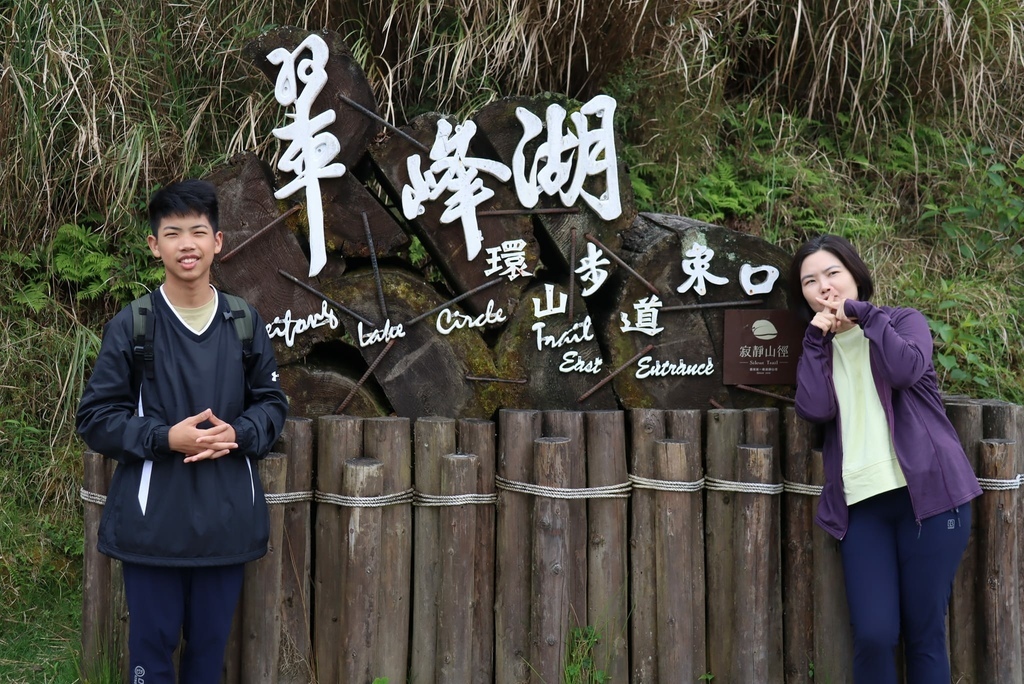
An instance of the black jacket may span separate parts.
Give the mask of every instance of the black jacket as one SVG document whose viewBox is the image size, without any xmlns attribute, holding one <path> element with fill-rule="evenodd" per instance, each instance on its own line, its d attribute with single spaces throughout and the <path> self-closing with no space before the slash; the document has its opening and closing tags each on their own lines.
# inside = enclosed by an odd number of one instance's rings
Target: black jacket
<svg viewBox="0 0 1024 684">
<path fill-rule="evenodd" d="M 154 319 L 154 379 L 144 377 L 138 391 L 132 387 L 133 319 L 128 306 L 105 325 L 100 353 L 78 409 L 76 429 L 91 449 L 117 461 L 100 526 L 98 547 L 101 552 L 124 561 L 161 566 L 206 566 L 242 563 L 266 554 L 269 525 L 266 503 L 254 460 L 265 456 L 277 440 L 287 415 L 287 401 L 277 382 L 277 367 L 264 323 L 250 306 L 254 327 L 251 360 L 244 365 L 242 347 L 233 322 L 222 315 L 230 309 L 218 292 L 217 313 L 203 333 L 196 334 L 180 320 L 160 291 L 151 296 Z M 184 464 L 184 455 L 168 449 L 168 429 L 173 425 L 208 408 L 234 428 L 238 448 L 221 458 Z"/>
</svg>

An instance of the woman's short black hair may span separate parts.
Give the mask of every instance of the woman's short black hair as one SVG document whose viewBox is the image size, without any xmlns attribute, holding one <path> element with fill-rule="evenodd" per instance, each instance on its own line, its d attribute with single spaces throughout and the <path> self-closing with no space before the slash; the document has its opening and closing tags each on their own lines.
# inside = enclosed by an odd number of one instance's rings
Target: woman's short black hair
<svg viewBox="0 0 1024 684">
<path fill-rule="evenodd" d="M 803 261 L 810 255 L 822 250 L 827 251 L 837 257 L 851 274 L 858 288 L 858 300 L 869 301 L 873 294 L 873 283 L 869 268 L 849 241 L 837 235 L 825 234 L 812 237 L 798 249 L 791 262 L 789 271 L 790 307 L 806 322 L 810 322 L 814 313 L 804 296 L 800 275 Z"/>
<path fill-rule="evenodd" d="M 189 179 L 167 185 L 153 194 L 148 207 L 149 220 L 153 234 L 156 235 L 161 221 L 170 216 L 182 216 L 193 214 L 204 216 L 208 219 L 214 232 L 219 231 L 219 213 L 216 187 L 208 181 L 193 179 Z"/>
</svg>

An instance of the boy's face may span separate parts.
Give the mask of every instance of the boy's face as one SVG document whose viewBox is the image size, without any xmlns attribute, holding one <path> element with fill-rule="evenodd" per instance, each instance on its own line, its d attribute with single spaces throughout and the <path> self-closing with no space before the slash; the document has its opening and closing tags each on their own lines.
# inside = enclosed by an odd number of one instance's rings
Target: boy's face
<svg viewBox="0 0 1024 684">
<path fill-rule="evenodd" d="M 167 284 L 173 285 L 208 284 L 211 266 L 215 255 L 221 251 L 223 236 L 221 232 L 213 230 L 207 217 L 199 214 L 165 217 L 159 224 L 157 234 L 148 236 L 148 243 L 153 255 L 164 263 Z"/>
</svg>

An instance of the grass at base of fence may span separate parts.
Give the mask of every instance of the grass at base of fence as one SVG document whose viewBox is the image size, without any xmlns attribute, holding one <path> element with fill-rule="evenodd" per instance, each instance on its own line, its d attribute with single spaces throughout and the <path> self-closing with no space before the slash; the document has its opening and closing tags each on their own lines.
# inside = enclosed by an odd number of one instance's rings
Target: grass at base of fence
<svg viewBox="0 0 1024 684">
<path fill-rule="evenodd" d="M 61 531 L 54 529 L 53 518 L 33 508 L 8 505 L 6 501 L 0 508 L 0 585 L 3 607 L 0 611 L 0 683 L 69 684 L 79 682 L 80 623 L 82 602 L 80 564 L 59 542 Z M 71 526 L 66 535 L 80 536 L 82 531 Z M 89 684 L 108 684 L 101 680 L 94 680 Z"/>
<path fill-rule="evenodd" d="M 601 639 L 601 633 L 591 625 L 575 627 L 570 630 L 566 653 L 566 658 L 563 670 L 563 684 L 602 684 L 609 681 L 607 673 L 600 669 L 594 661 L 593 652 L 595 647 Z"/>
</svg>

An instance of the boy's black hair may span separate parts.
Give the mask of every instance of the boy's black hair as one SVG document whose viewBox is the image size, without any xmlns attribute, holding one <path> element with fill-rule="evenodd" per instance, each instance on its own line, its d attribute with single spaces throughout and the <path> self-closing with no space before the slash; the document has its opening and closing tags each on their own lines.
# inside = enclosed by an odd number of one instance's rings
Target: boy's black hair
<svg viewBox="0 0 1024 684">
<path fill-rule="evenodd" d="M 215 234 L 219 229 L 218 203 L 216 187 L 208 181 L 193 179 L 189 179 L 167 185 L 154 193 L 148 205 L 149 221 L 153 235 L 157 235 L 159 224 L 165 218 L 173 216 L 184 216 L 190 214 L 197 214 L 207 217 Z"/>
<path fill-rule="evenodd" d="M 815 314 L 803 295 L 803 289 L 800 276 L 803 262 L 808 256 L 822 250 L 827 251 L 836 256 L 850 273 L 858 289 L 857 299 L 868 302 L 873 295 L 873 283 L 870 270 L 851 243 L 838 235 L 825 234 L 812 237 L 798 249 L 791 262 L 789 271 L 790 307 L 804 322 L 810 322 Z"/>
</svg>

